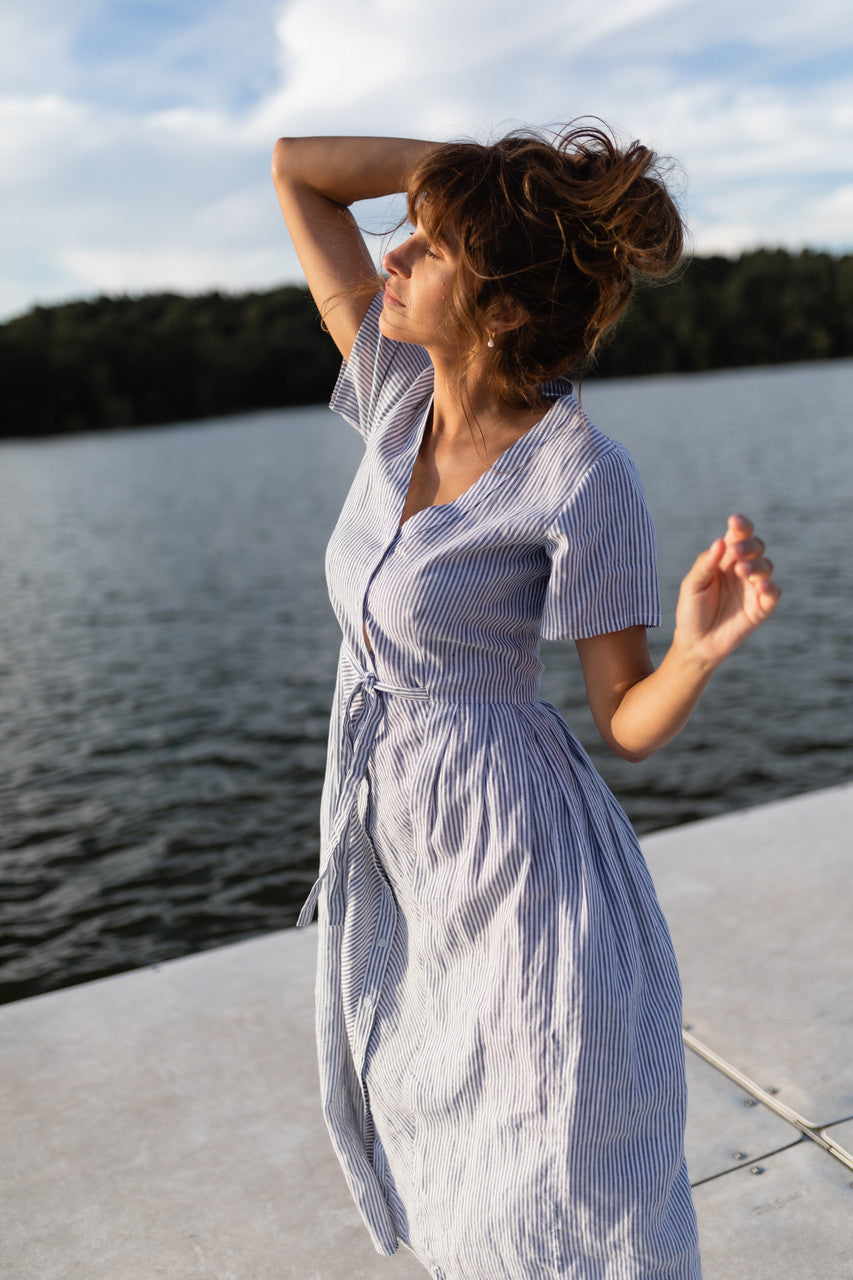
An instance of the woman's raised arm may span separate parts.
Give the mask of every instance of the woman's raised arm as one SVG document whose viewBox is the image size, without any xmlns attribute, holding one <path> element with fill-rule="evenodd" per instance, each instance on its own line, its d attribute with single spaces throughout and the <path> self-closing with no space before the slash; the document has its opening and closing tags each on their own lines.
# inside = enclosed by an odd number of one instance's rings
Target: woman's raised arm
<svg viewBox="0 0 853 1280">
<path fill-rule="evenodd" d="M 410 139 L 344 137 L 279 138 L 274 147 L 272 171 L 279 202 L 308 284 L 321 315 L 343 357 L 347 358 L 374 292 L 380 287 L 377 271 L 348 206 L 356 201 L 406 191 L 412 172 L 434 143 Z"/>
</svg>

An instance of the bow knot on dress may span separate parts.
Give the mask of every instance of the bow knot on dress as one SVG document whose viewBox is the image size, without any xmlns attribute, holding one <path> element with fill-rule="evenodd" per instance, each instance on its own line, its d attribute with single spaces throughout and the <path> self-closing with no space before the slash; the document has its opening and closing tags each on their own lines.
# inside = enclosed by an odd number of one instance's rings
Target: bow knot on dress
<svg viewBox="0 0 853 1280">
<path fill-rule="evenodd" d="M 329 924 L 343 925 L 346 905 L 343 889 L 341 861 L 347 829 L 361 784 L 364 780 L 374 737 L 383 713 L 383 695 L 393 695 L 420 701 L 428 700 L 429 694 L 425 689 L 404 687 L 381 681 L 375 672 L 363 668 L 351 653 L 347 657 L 356 675 L 341 716 L 341 766 L 343 774 L 330 833 L 321 850 L 321 870 L 297 919 L 297 927 L 303 927 L 312 921 L 321 889 L 328 882 Z"/>
</svg>

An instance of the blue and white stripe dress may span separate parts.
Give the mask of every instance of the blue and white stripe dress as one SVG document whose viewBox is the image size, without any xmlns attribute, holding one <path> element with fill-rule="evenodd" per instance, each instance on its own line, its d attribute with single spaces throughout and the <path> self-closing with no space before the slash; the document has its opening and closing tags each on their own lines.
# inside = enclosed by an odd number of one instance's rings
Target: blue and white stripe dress
<svg viewBox="0 0 853 1280">
<path fill-rule="evenodd" d="M 659 620 L 654 535 L 634 465 L 623 447 L 598 432 L 581 413 L 567 383 L 550 384 L 551 409 L 460 497 L 399 522 L 431 402 L 434 372 L 425 351 L 379 335 L 379 298 L 371 306 L 331 402 L 366 438 L 366 452 L 328 547 L 328 582 L 343 638 L 323 802 L 321 872 L 301 921 L 319 900 L 318 1041 L 326 1122 L 349 1184 L 379 1253 L 408 1243 L 436 1280 L 693 1280 L 700 1276 L 695 1223 L 683 1153 L 685 1093 L 679 980 L 669 934 L 633 833 L 626 818 L 555 708 L 539 699 L 540 638 L 586 637 Z"/>
</svg>

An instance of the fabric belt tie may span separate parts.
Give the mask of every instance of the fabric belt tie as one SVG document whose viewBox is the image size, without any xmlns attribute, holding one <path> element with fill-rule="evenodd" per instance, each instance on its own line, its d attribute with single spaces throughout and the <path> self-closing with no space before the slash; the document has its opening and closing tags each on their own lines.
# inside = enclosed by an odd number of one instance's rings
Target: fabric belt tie
<svg viewBox="0 0 853 1280">
<path fill-rule="evenodd" d="M 343 880 L 343 860 L 347 832 L 360 785 L 366 776 L 369 757 L 384 711 L 383 695 L 392 695 L 418 701 L 429 701 L 427 689 L 398 686 L 378 680 L 375 674 L 364 669 L 349 651 L 345 649 L 346 657 L 357 673 L 357 679 L 348 697 L 342 717 L 341 752 L 341 781 L 328 839 L 321 848 L 320 872 L 298 917 L 297 928 L 309 924 L 313 918 L 319 894 L 324 884 L 328 883 L 328 918 L 330 924 L 339 925 L 344 921 L 346 902 Z M 354 703 L 359 696 L 363 699 L 363 704 L 353 724 Z"/>
</svg>

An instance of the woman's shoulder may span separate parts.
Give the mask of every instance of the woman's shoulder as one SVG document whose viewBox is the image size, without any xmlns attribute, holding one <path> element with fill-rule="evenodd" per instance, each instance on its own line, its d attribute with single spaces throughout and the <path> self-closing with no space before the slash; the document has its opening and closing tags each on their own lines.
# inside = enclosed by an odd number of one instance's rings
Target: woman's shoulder
<svg viewBox="0 0 853 1280">
<path fill-rule="evenodd" d="M 545 465 L 556 469 L 556 473 L 576 480 L 590 472 L 607 468 L 607 459 L 611 466 L 634 467 L 633 458 L 625 445 L 599 428 L 586 413 L 570 382 L 562 381 L 546 385 L 558 393 L 549 396 L 551 401 L 547 416 L 551 428 L 547 434 L 548 449 L 542 460 Z"/>
<path fill-rule="evenodd" d="M 534 462 L 535 482 L 539 497 L 539 506 L 548 524 L 589 518 L 612 517 L 615 508 L 625 501 L 644 503 L 645 499 L 638 469 L 630 451 L 622 442 L 599 429 L 589 418 L 570 387 L 566 392 L 553 400 L 548 417 L 549 428 L 543 441 L 544 447 L 536 451 Z"/>
</svg>

